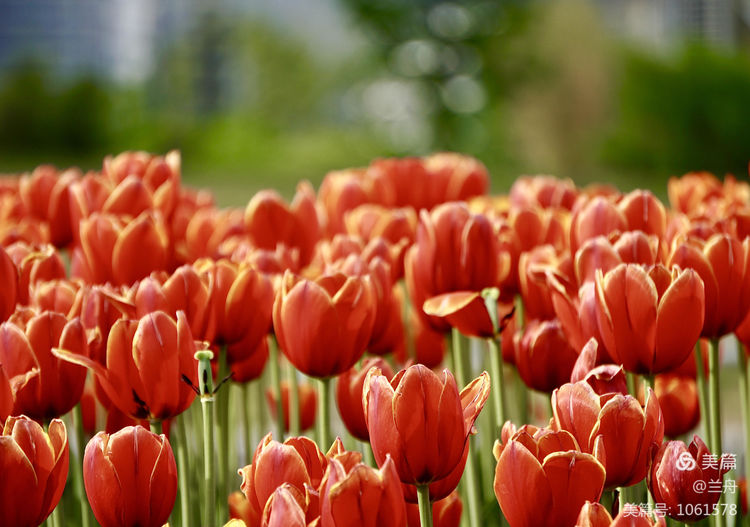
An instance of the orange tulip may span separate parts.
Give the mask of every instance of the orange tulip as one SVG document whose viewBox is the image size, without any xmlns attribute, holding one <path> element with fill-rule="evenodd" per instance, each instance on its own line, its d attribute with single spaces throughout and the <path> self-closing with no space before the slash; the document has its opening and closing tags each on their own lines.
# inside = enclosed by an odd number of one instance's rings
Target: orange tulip
<svg viewBox="0 0 750 527">
<path fill-rule="evenodd" d="M 742 242 L 726 234 L 715 234 L 706 241 L 690 238 L 674 245 L 669 260 L 669 265 L 677 265 L 684 269 L 694 269 L 703 281 L 705 289 L 705 315 L 701 336 L 709 338 L 717 338 L 736 330 L 750 309 L 750 240 L 746 239 Z M 679 327 L 686 328 L 686 322 L 680 317 Z"/>
<path fill-rule="evenodd" d="M 473 425 L 489 394 L 490 378 L 486 372 L 472 382 L 459 393 L 452 374 L 446 368 L 441 378 L 423 365 L 414 365 L 396 374 L 390 382 L 377 368 L 371 368 L 364 383 L 363 405 L 374 456 L 379 465 L 383 464 L 388 454 L 393 458 L 397 472 L 402 482 L 411 485 L 427 484 L 448 476 L 461 461 L 469 436 L 474 430 Z M 443 496 L 430 496 L 435 500 Z M 448 489 L 446 495 L 454 489 Z"/>
<path fill-rule="evenodd" d="M 392 459 L 388 455 L 379 470 L 360 463 L 351 468 L 346 468 L 335 458 L 329 461 L 325 478 L 325 483 L 320 490 L 321 508 L 320 527 L 352 527 L 356 526 L 377 527 L 406 527 L 406 510 L 400 483 Z"/>
<path fill-rule="evenodd" d="M 148 275 L 153 271 L 167 269 L 170 262 L 170 251 L 168 235 L 162 218 L 147 211 L 129 221 L 108 214 L 96 213 L 81 221 L 80 228 L 81 245 L 73 250 L 71 266 L 73 276 L 79 277 L 90 283 L 130 284 Z"/>
<path fill-rule="evenodd" d="M 686 214 L 698 213 L 702 207 L 710 202 L 732 197 L 731 193 L 725 192 L 725 185 L 712 174 L 707 172 L 692 172 L 679 177 L 671 177 L 667 185 L 668 195 L 671 206 L 675 209 Z M 730 177 L 727 182 L 731 187 Z"/>
<path fill-rule="evenodd" d="M 329 462 L 314 442 L 304 437 L 290 438 L 282 444 L 272 439 L 269 433 L 257 447 L 251 463 L 238 471 L 242 478 L 241 490 L 249 502 L 248 516 L 252 525 L 260 525 L 263 512 L 275 491 L 284 485 L 303 501 L 315 498 L 309 493 L 318 490 Z"/>
<path fill-rule="evenodd" d="M 322 378 L 338 375 L 351 368 L 362 355 L 370 338 L 375 316 L 374 292 L 370 277 L 346 276 L 340 273 L 323 276 L 313 281 L 303 279 L 288 272 L 283 277 L 274 305 L 273 314 L 274 329 L 282 350 L 296 368 L 307 375 Z"/>
<path fill-rule="evenodd" d="M 254 246 L 263 249 L 275 249 L 279 243 L 289 247 L 298 249 L 300 254 L 300 261 L 303 266 L 310 262 L 315 245 L 322 235 L 315 202 L 315 194 L 311 186 L 308 182 L 298 184 L 296 194 L 291 204 L 287 205 L 275 191 L 265 190 L 257 193 L 249 202 L 246 208 L 244 217 L 246 230 Z"/>
<path fill-rule="evenodd" d="M 670 441 L 662 445 L 654 456 L 648 479 L 649 488 L 656 502 L 665 504 L 667 515 L 682 522 L 695 522 L 709 515 L 720 498 L 723 488 L 723 476 L 729 469 L 723 457 L 713 462 L 710 458 L 710 452 L 703 441 L 695 435 L 689 446 L 680 441 Z"/>
<path fill-rule="evenodd" d="M 659 516 L 653 519 L 649 515 L 644 509 L 632 504 L 625 504 L 622 511 L 618 514 L 614 520 L 604 506 L 598 503 L 592 503 L 587 501 L 581 509 L 578 519 L 576 523 L 576 527 L 667 527 L 664 518 Z"/>
<path fill-rule="evenodd" d="M 605 488 L 623 487 L 632 485 L 642 480 L 647 472 L 651 449 L 660 446 L 664 435 L 664 424 L 660 408 L 653 392 L 649 389 L 644 409 L 634 397 L 615 392 L 599 396 L 587 382 L 567 383 L 552 393 L 553 424 L 556 429 L 569 431 L 576 439 L 582 451 L 594 454 L 606 467 Z"/>
<path fill-rule="evenodd" d="M 42 421 L 61 416 L 71 410 L 79 401 L 83 391 L 86 374 L 85 368 L 62 361 L 53 356 L 52 348 L 61 347 L 68 349 L 73 356 L 85 358 L 88 353 L 88 344 L 84 329 L 79 319 L 67 320 L 62 314 L 51 312 L 37 313 L 29 308 L 13 315 L 9 321 L 0 325 L 0 360 L 11 383 L 15 400 L 12 415 L 25 414 Z"/>
<path fill-rule="evenodd" d="M 602 338 L 615 363 L 621 363 L 627 371 L 642 374 L 660 373 L 677 367 L 683 363 L 692 352 L 703 328 L 704 306 L 704 288 L 698 273 L 690 269 L 683 270 L 673 269 L 671 273 L 660 264 L 647 271 L 635 264 L 621 264 L 606 274 L 598 273 L 596 283 L 597 302 L 596 311 Z"/>
<path fill-rule="evenodd" d="M 306 504 L 301 503 L 300 497 L 296 489 L 287 484 L 283 485 L 275 489 L 273 493 L 269 498 L 265 506 L 262 517 L 261 527 L 307 527 L 308 523 L 306 517 Z"/>
<path fill-rule="evenodd" d="M 439 367 L 442 364 L 446 349 L 446 340 L 443 334 L 427 324 L 422 316 L 418 315 L 416 310 L 412 307 L 409 314 L 409 325 L 412 329 L 414 354 L 413 360 L 417 363 L 422 364 L 431 369 Z M 405 362 L 406 358 L 403 359 L 401 363 Z"/>
<path fill-rule="evenodd" d="M 601 503 L 586 501 L 584 505 L 582 506 L 576 523 L 576 527 L 610 527 L 612 522 L 612 518 L 608 510 Z"/>
<path fill-rule="evenodd" d="M 559 254 L 552 245 L 541 245 L 521 254 L 518 263 L 518 285 L 527 318 L 548 320 L 555 317 L 555 313 L 550 290 L 544 274 L 544 269 L 551 269 L 555 272 L 565 275 L 571 275 L 571 262 L 568 255 Z"/>
<path fill-rule="evenodd" d="M 165 435 L 157 435 L 140 426 L 125 428 L 111 435 L 101 431 L 90 440 L 86 447 L 83 463 L 84 482 L 87 496 L 95 517 L 102 527 L 161 527 L 168 519 L 175 502 L 177 490 L 177 469 L 172 449 Z"/>
<path fill-rule="evenodd" d="M 497 460 L 494 482 L 495 495 L 506 519 L 511 527 L 554 527 L 574 524 L 582 506 L 587 501 L 599 501 L 605 479 L 605 469 L 593 455 L 581 452 L 575 439 L 567 431 L 555 432 L 545 429 L 537 430 L 523 426 L 502 444 L 496 443 L 494 454 Z"/>
<path fill-rule="evenodd" d="M 445 321 L 464 335 L 485 338 L 495 337 L 496 333 L 494 325 L 488 313 L 484 298 L 480 292 L 457 291 L 439 295 L 426 300 L 423 306 L 424 313 L 431 317 L 439 318 Z M 507 325 L 513 313 L 513 306 L 498 305 L 498 333 L 503 331 Z"/>
<path fill-rule="evenodd" d="M 421 212 L 416 241 L 406 256 L 405 264 L 407 285 L 413 304 L 421 307 L 428 298 L 444 293 L 456 291 L 480 291 L 486 287 L 497 286 L 507 275 L 510 269 L 510 256 L 502 251 L 492 223 L 484 216 L 471 214 L 464 203 L 448 203 L 437 207 L 431 213 Z M 435 328 L 445 332 L 449 327 L 445 322 L 423 315 Z"/>
<path fill-rule="evenodd" d="M 559 321 L 555 320 L 542 321 L 530 320 L 523 333 L 517 333 L 514 339 L 515 358 L 514 362 L 522 379 L 526 385 L 533 389 L 545 392 L 549 392 L 565 383 L 569 380 L 578 356 L 577 351 L 570 346 L 561 328 Z"/>
<path fill-rule="evenodd" d="M 328 237 L 345 231 L 345 216 L 347 212 L 371 201 L 372 183 L 366 176 L 365 169 L 348 169 L 334 171 L 327 173 L 320 185 L 318 196 L 319 201 L 326 211 Z"/>
<path fill-rule="evenodd" d="M 8 256 L 13 260 L 18 273 L 18 293 L 17 301 L 23 305 L 28 304 L 31 288 L 39 282 L 66 278 L 65 266 L 57 250 L 51 245 L 47 244 L 36 246 L 27 244 L 23 242 L 17 242 L 6 247 Z"/>
<path fill-rule="evenodd" d="M 315 423 L 317 399 L 316 390 L 308 383 L 300 383 L 298 386 L 298 395 L 300 423 L 301 432 L 311 429 Z M 290 392 L 290 387 L 288 382 L 285 380 L 281 382 L 281 393 L 282 405 L 284 416 L 284 428 L 285 432 L 289 432 Z M 275 420 L 277 408 L 275 395 L 270 388 L 266 390 L 266 397 L 272 416 Z"/>
<path fill-rule="evenodd" d="M 2 522 L 5 527 L 24 527 L 41 525 L 57 505 L 63 493 L 68 473 L 69 451 L 67 433 L 64 423 L 57 419 L 52 420 L 46 433 L 38 423 L 25 416 L 8 418 L 0 435 L 0 472 L 3 476 L 0 480 L 0 509 L 3 515 Z"/>
<path fill-rule="evenodd" d="M 1 363 L 0 364 L 0 420 L 4 423 L 7 417 L 11 415 L 15 400 L 14 394 L 9 380 Z"/>
<path fill-rule="evenodd" d="M 674 438 L 687 433 L 695 428 L 700 420 L 700 409 L 696 381 L 691 378 L 668 373 L 656 376 L 654 390 L 663 414 L 665 430 L 665 436 Z"/>
<path fill-rule="evenodd" d="M 575 253 L 582 244 L 587 240 L 601 235 L 607 237 L 612 233 L 628 231 L 627 217 L 608 199 L 604 197 L 595 197 L 577 206 L 571 219 L 570 236 L 570 244 L 571 252 Z"/>
<path fill-rule="evenodd" d="M 18 297 L 18 272 L 14 262 L 3 247 L 0 247 L 0 292 L 0 320 L 6 320 L 14 312 Z"/>
<path fill-rule="evenodd" d="M 579 381 L 586 381 L 598 395 L 617 392 L 628 396 L 627 380 L 622 366 L 611 364 L 603 364 L 596 367 L 597 351 L 598 345 L 595 339 L 591 338 L 581 351 L 571 374 L 570 382 L 575 383 Z"/>
<path fill-rule="evenodd" d="M 617 207 L 625 217 L 630 231 L 642 231 L 647 234 L 663 238 L 666 232 L 667 217 L 666 216 L 666 209 L 659 199 L 654 196 L 650 191 L 637 189 L 627 194 L 617 203 Z"/>
<path fill-rule="evenodd" d="M 381 372 L 390 381 L 394 374 L 388 363 L 380 357 L 365 358 L 359 368 L 353 367 L 340 375 L 337 380 L 336 395 L 337 404 L 341 418 L 347 429 L 354 437 L 363 441 L 369 441 L 369 434 L 364 413 L 362 396 L 365 379 L 369 370 L 374 367 L 378 368 Z"/>
<path fill-rule="evenodd" d="M 106 361 L 104 365 L 91 359 L 62 350 L 55 350 L 54 354 L 63 360 L 88 367 L 95 375 L 112 403 L 125 414 L 135 419 L 166 419 L 180 414 L 189 407 L 195 396 L 195 391 L 182 379 L 187 378 L 193 386 L 197 386 L 197 362 L 194 356 L 196 349 L 187 321 L 183 313 L 179 312 L 176 321 L 161 310 L 149 314 L 138 320 L 126 319 L 118 320 L 111 329 L 107 343 Z"/>
<path fill-rule="evenodd" d="M 64 247 L 72 241 L 72 233 L 69 209 L 69 187 L 82 175 L 78 169 L 70 169 L 60 172 L 51 165 L 40 165 L 32 173 L 23 175 L 19 182 L 19 195 L 23 204 L 25 215 L 43 221 L 50 226 L 50 240 L 56 247 Z"/>
<path fill-rule="evenodd" d="M 523 176 L 516 179 L 510 189 L 509 196 L 511 203 L 515 206 L 520 208 L 524 207 L 559 208 L 570 210 L 571 211 L 580 193 L 571 179 L 562 180 L 551 176 Z"/>
<path fill-rule="evenodd" d="M 393 244 L 397 244 L 405 239 L 410 243 L 414 240 L 417 224 L 417 216 L 414 208 L 388 208 L 373 204 L 363 204 L 347 212 L 344 217 L 347 234 L 358 236 L 367 241 L 380 237 Z"/>
<path fill-rule="evenodd" d="M 455 490 L 447 497 L 432 503 L 433 521 L 433 527 L 459 527 L 463 508 L 460 496 Z M 418 504 L 407 503 L 407 523 L 408 527 L 421 527 L 419 515 Z"/>
</svg>

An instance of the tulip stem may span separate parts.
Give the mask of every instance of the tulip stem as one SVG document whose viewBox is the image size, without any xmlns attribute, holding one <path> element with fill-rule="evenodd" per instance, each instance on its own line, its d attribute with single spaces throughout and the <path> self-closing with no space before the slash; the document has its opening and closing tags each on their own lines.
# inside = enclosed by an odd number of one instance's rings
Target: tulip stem
<svg viewBox="0 0 750 527">
<path fill-rule="evenodd" d="M 187 438 L 185 419 L 185 413 L 177 417 L 175 424 L 177 429 L 177 442 L 176 446 L 177 450 L 178 479 L 180 499 L 181 525 L 184 527 L 190 527 L 192 524 L 190 512 L 189 489 L 189 482 L 188 480 L 189 472 Z"/>
<path fill-rule="evenodd" d="M 81 527 L 87 527 L 91 526 L 90 509 L 84 486 L 83 475 L 83 462 L 86 445 L 84 434 L 82 411 L 80 403 L 73 408 L 73 420 L 75 424 L 78 450 L 77 455 L 77 463 L 74 469 L 73 474 L 75 490 L 80 502 L 81 518 Z"/>
<path fill-rule="evenodd" d="M 706 386 L 706 381 L 704 367 L 703 355 L 701 349 L 701 343 L 699 339 L 695 346 L 696 381 L 699 399 L 699 406 L 701 419 L 704 423 L 705 435 L 710 445 L 710 432 L 706 421 L 708 413 L 708 408 Z"/>
<path fill-rule="evenodd" d="M 710 407 L 709 411 L 710 447 L 710 451 L 721 458 L 722 452 L 720 390 L 719 338 L 711 338 L 709 341 L 709 403 Z M 723 523 L 723 518 L 720 513 L 714 516 L 715 527 L 722 527 Z M 721 510 L 722 495 L 720 495 L 716 506 Z"/>
<path fill-rule="evenodd" d="M 244 439 L 244 461 L 241 465 L 246 465 L 251 463 L 252 443 L 252 434 L 251 429 L 253 422 L 253 411 L 255 407 L 251 402 L 252 398 L 251 387 L 251 383 L 260 383 L 259 378 L 253 381 L 244 383 L 241 387 L 241 405 L 243 410 L 244 428 L 245 426 L 243 441 Z M 255 416 L 256 420 L 261 416 Z"/>
<path fill-rule="evenodd" d="M 745 347 L 738 339 L 737 343 L 740 387 L 739 386 L 741 407 L 744 427 L 745 451 L 745 472 L 746 478 L 750 477 L 750 385 L 749 383 L 750 373 Z"/>
<path fill-rule="evenodd" d="M 494 385 L 491 391 L 492 395 L 493 407 L 496 428 L 495 437 L 499 438 L 503 426 L 506 420 L 505 401 L 503 370 L 503 359 L 500 344 L 495 338 L 488 338 L 490 361 L 490 367 L 491 381 Z"/>
<path fill-rule="evenodd" d="M 474 456 L 471 451 L 471 438 L 469 438 L 469 451 L 466 463 L 465 476 L 462 480 L 465 486 L 467 495 L 469 519 L 469 524 L 473 526 L 480 526 L 480 520 L 482 507 L 481 500 L 481 496 L 477 487 L 478 482 L 476 462 Z M 466 374 L 463 361 L 461 345 L 462 336 L 456 328 L 452 328 L 452 354 L 458 385 L 462 387 L 466 386 L 467 382 Z M 427 501 L 429 504 L 429 495 Z"/>
<path fill-rule="evenodd" d="M 378 468 L 378 466 L 375 460 L 371 445 L 369 442 L 363 442 L 363 448 L 364 460 L 367 465 L 371 467 Z"/>
<path fill-rule="evenodd" d="M 271 336 L 269 343 L 269 366 L 271 378 L 271 388 L 276 402 L 275 423 L 275 435 L 281 443 L 284 439 L 284 414 L 281 387 L 281 380 L 279 360 L 279 349 L 275 337 Z"/>
<path fill-rule="evenodd" d="M 421 527 L 432 527 L 433 523 L 432 516 L 432 508 L 429 496 L 429 485 L 425 484 L 421 485 L 417 485 L 418 506 L 419 506 L 420 523 Z"/>
<path fill-rule="evenodd" d="M 199 362 L 199 373 L 200 395 L 203 418 L 204 475 L 204 526 L 209 527 L 215 525 L 216 493 L 215 481 L 214 442 L 214 388 L 210 361 L 214 354 L 209 350 L 198 351 L 195 355 Z"/>
<path fill-rule="evenodd" d="M 318 378 L 319 397 L 318 433 L 319 448 L 325 452 L 331 445 L 330 417 L 329 413 L 330 403 L 330 378 Z"/>
<path fill-rule="evenodd" d="M 296 369 L 292 363 L 288 361 L 286 363 L 286 374 L 289 385 L 289 426 L 290 436 L 296 437 L 300 435 L 300 411 L 299 402 L 298 381 Z"/>
<path fill-rule="evenodd" d="M 216 412 L 216 427 L 218 447 L 218 469 L 215 474 L 217 487 L 216 491 L 222 499 L 221 504 L 228 493 L 228 484 L 229 452 L 230 446 L 229 435 L 229 409 L 231 396 L 229 383 L 225 385 L 216 386 L 214 407 Z M 227 349 L 225 345 L 219 352 L 219 361 L 218 376 L 217 380 L 220 382 L 225 378 L 229 371 L 227 360 Z M 224 517 L 223 511 L 219 511 L 220 517 Z"/>
<path fill-rule="evenodd" d="M 162 421 L 158 419 L 153 419 L 149 422 L 150 424 L 150 428 L 151 432 L 155 434 L 160 435 L 163 433 L 163 428 Z"/>
</svg>

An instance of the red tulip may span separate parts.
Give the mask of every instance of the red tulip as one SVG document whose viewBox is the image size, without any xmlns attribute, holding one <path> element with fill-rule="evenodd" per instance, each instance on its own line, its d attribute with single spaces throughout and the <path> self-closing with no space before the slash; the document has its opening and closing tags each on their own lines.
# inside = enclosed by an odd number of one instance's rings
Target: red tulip
<svg viewBox="0 0 750 527">
<path fill-rule="evenodd" d="M 605 469 L 595 457 L 579 450 L 576 441 L 567 431 L 554 432 L 523 427 L 501 446 L 496 442 L 495 455 L 497 461 L 494 483 L 495 495 L 506 519 L 511 527 L 554 527 L 574 524 L 582 506 L 587 501 L 598 501 L 601 495 L 605 478 Z"/>
<path fill-rule="evenodd" d="M 666 523 L 663 516 L 656 515 L 653 519 L 648 512 L 635 504 L 624 504 L 622 509 L 612 522 L 609 527 L 666 527 Z"/>
<path fill-rule="evenodd" d="M 698 273 L 690 269 L 683 270 L 673 269 L 671 273 L 664 266 L 657 265 L 647 272 L 641 266 L 633 264 L 622 264 L 604 275 L 598 274 L 596 282 L 597 301 L 596 311 L 602 338 L 615 363 L 621 363 L 627 371 L 643 374 L 659 373 L 673 369 L 682 364 L 692 352 L 703 326 L 704 287 Z"/>
<path fill-rule="evenodd" d="M 576 527 L 610 527 L 612 521 L 612 517 L 606 508 L 601 503 L 586 501 L 581 509 L 576 523 Z"/>
<path fill-rule="evenodd" d="M 663 238 L 666 232 L 666 211 L 664 206 L 650 191 L 637 189 L 627 194 L 618 202 L 617 207 L 625 217 L 630 231 L 642 231 L 647 234 L 655 235 L 659 238 Z"/>
<path fill-rule="evenodd" d="M 187 378 L 193 386 L 197 386 L 197 362 L 194 357 L 195 345 L 188 325 L 183 313 L 179 312 L 176 321 L 163 312 L 157 311 L 138 320 L 122 319 L 117 321 L 111 329 L 107 343 L 106 363 L 102 365 L 94 360 L 62 350 L 55 350 L 55 355 L 64 360 L 88 367 L 95 375 L 114 405 L 124 413 L 135 419 L 166 419 L 180 414 L 189 407 L 195 396 L 195 392 L 183 379 Z"/>
<path fill-rule="evenodd" d="M 351 235 L 358 236 L 364 240 L 369 241 L 376 238 L 382 238 L 395 245 L 405 239 L 410 243 L 414 240 L 417 224 L 417 216 L 415 210 L 409 207 L 403 208 L 388 208 L 373 204 L 363 204 L 347 212 L 344 217 L 346 232 Z"/>
<path fill-rule="evenodd" d="M 423 317 L 417 314 L 416 310 L 412 308 L 409 314 L 409 327 L 411 327 L 414 352 L 414 361 L 419 364 L 422 364 L 431 369 L 439 367 L 442 364 L 446 349 L 446 340 L 444 336 L 441 332 L 437 331 L 425 322 Z M 407 359 L 403 359 L 402 364 Z"/>
<path fill-rule="evenodd" d="M 274 304 L 273 319 L 275 332 L 282 350 L 296 368 L 307 375 L 321 378 L 338 375 L 351 368 L 362 355 L 369 340 L 375 316 L 375 310 L 373 286 L 369 277 L 346 276 L 340 273 L 324 276 L 312 281 L 300 278 L 288 272 L 284 276 Z"/>
<path fill-rule="evenodd" d="M 353 367 L 340 375 L 337 380 L 336 395 L 337 404 L 341 418 L 348 431 L 356 438 L 365 441 L 369 441 L 369 434 L 364 413 L 362 396 L 365 379 L 370 369 L 374 367 L 378 368 L 381 372 L 390 381 L 394 374 L 388 363 L 380 357 L 364 359 L 360 367 Z"/>
<path fill-rule="evenodd" d="M 725 197 L 724 186 L 714 175 L 707 172 L 692 172 L 680 177 L 671 177 L 667 185 L 669 200 L 672 207 L 680 212 L 688 214 L 698 212 L 702 205 L 711 201 L 721 199 Z"/>
<path fill-rule="evenodd" d="M 565 383 L 569 380 L 578 355 L 576 350 L 570 346 L 561 328 L 559 321 L 555 320 L 542 321 L 532 320 L 527 325 L 523 334 L 517 333 L 514 339 L 515 358 L 514 362 L 522 379 L 526 385 L 533 389 L 545 392 L 549 392 Z"/>
<path fill-rule="evenodd" d="M 473 425 L 489 394 L 489 377 L 486 372 L 472 382 L 459 394 L 452 374 L 446 368 L 441 378 L 423 365 L 415 365 L 401 371 L 390 382 L 376 367 L 370 370 L 365 381 L 363 395 L 363 404 L 372 447 L 375 458 L 379 465 L 383 464 L 389 453 L 393 459 L 401 482 L 412 485 L 426 484 L 447 477 L 462 460 L 465 447 L 473 430 Z M 433 500 L 443 496 L 431 496 Z M 454 489 L 447 489 L 446 495 Z"/>
<path fill-rule="evenodd" d="M 602 461 L 606 469 L 605 488 L 630 486 L 642 480 L 647 473 L 650 451 L 661 444 L 664 434 L 663 418 L 656 398 L 650 388 L 644 409 L 633 396 L 617 393 L 611 393 L 599 396 L 586 381 L 570 384 L 565 384 L 552 393 L 552 406 L 554 417 L 554 425 L 557 429 L 569 431 L 576 439 L 582 451 L 593 454 Z"/>
<path fill-rule="evenodd" d="M 598 395 L 616 392 L 624 395 L 628 395 L 627 381 L 625 373 L 622 367 L 612 364 L 604 364 L 596 366 L 597 351 L 598 345 L 595 339 L 591 338 L 581 351 L 571 374 L 570 382 L 575 383 L 579 381 L 586 381 Z"/>
<path fill-rule="evenodd" d="M 274 490 L 273 494 L 268 499 L 263 512 L 262 518 L 261 527 L 307 527 L 306 511 L 301 502 L 302 498 L 293 486 L 287 484 L 283 484 Z"/>
<path fill-rule="evenodd" d="M 246 230 L 255 247 L 274 250 L 279 243 L 299 250 L 301 265 L 306 265 L 311 259 L 315 245 L 320 237 L 320 225 L 316 208 L 314 191 L 308 182 L 302 182 L 297 187 L 297 192 L 291 204 L 287 205 L 275 191 L 267 190 L 259 192 L 251 199 L 246 208 L 244 217 Z"/>
<path fill-rule="evenodd" d="M 518 208 L 530 206 L 545 208 L 560 208 L 571 210 L 577 199 L 579 192 L 574 183 L 569 179 L 563 180 L 550 176 L 523 176 L 516 179 L 510 189 L 509 196 L 511 203 Z"/>
<path fill-rule="evenodd" d="M 750 240 L 746 239 L 742 242 L 726 234 L 717 234 L 710 237 L 707 241 L 691 238 L 674 245 L 669 260 L 669 265 L 675 265 L 685 269 L 694 269 L 703 281 L 705 289 L 705 316 L 701 336 L 709 338 L 717 338 L 736 330 L 750 309 Z M 680 317 L 680 327 L 687 328 L 686 322 Z"/>
<path fill-rule="evenodd" d="M 3 476 L 0 480 L 0 509 L 3 515 L 2 522 L 5 527 L 24 527 L 41 525 L 57 505 L 63 493 L 68 473 L 69 451 L 67 433 L 64 423 L 57 419 L 51 421 L 47 433 L 39 424 L 25 416 L 7 418 L 0 438 L 0 472 Z"/>
<path fill-rule="evenodd" d="M 530 319 L 540 319 L 547 320 L 555 317 L 555 313 L 550 290 L 544 274 L 544 269 L 551 269 L 564 275 L 570 275 L 569 268 L 571 264 L 569 256 L 560 254 L 550 245 L 541 245 L 521 254 L 518 263 L 518 278 L 519 292 L 522 298 L 526 316 Z"/>
<path fill-rule="evenodd" d="M 365 169 L 346 169 L 327 173 L 320 186 L 318 196 L 319 201 L 326 211 L 328 237 L 345 231 L 345 225 L 344 218 L 347 212 L 371 201 L 372 183 L 366 176 Z"/>
<path fill-rule="evenodd" d="M 9 380 L 1 363 L 0 364 L 0 420 L 4 423 L 7 417 L 11 415 L 15 400 L 14 394 Z"/>
<path fill-rule="evenodd" d="M 321 527 L 353 527 L 357 526 L 376 527 L 406 527 L 406 510 L 400 483 L 392 461 L 389 455 L 378 470 L 361 463 L 347 469 L 336 459 L 331 459 L 328 465 L 324 485 L 321 485 Z"/>
<path fill-rule="evenodd" d="M 573 213 L 570 230 L 570 246 L 573 253 L 587 240 L 600 235 L 607 237 L 611 234 L 629 230 L 626 216 L 608 199 L 604 197 L 596 197 L 580 204 Z"/>
<path fill-rule="evenodd" d="M 316 390 L 308 383 L 300 383 L 298 386 L 298 398 L 299 406 L 298 410 L 300 418 L 300 430 L 305 431 L 311 429 L 315 423 L 317 399 Z M 289 420 L 290 412 L 290 387 L 288 382 L 285 380 L 281 382 L 281 393 L 282 405 L 284 416 L 284 427 L 285 433 L 289 431 L 290 424 Z M 272 417 L 276 418 L 277 405 L 275 395 L 269 387 L 266 392 L 266 396 Z"/>
<path fill-rule="evenodd" d="M 87 359 L 88 345 L 84 329 L 79 319 L 68 320 L 60 313 L 46 312 L 38 314 L 30 309 L 16 313 L 9 321 L 0 325 L 0 360 L 11 383 L 15 400 L 12 415 L 25 414 L 41 421 L 64 415 L 78 403 L 82 394 L 86 377 L 85 368 L 62 361 L 53 356 L 53 348 L 61 347 L 77 358 Z"/>
<path fill-rule="evenodd" d="M 65 266 L 60 256 L 54 246 L 47 244 L 36 246 L 27 244 L 23 242 L 16 242 L 6 248 L 8 254 L 15 264 L 18 272 L 18 293 L 17 301 L 24 305 L 29 304 L 29 297 L 32 287 L 39 282 L 66 278 Z"/>
<path fill-rule="evenodd" d="M 18 271 L 13 261 L 4 248 L 0 247 L 0 292 L 0 320 L 5 321 L 14 312 L 18 297 Z"/>
<path fill-rule="evenodd" d="M 719 459 L 713 459 L 705 444 L 697 435 L 688 447 L 682 441 L 670 441 L 662 445 L 654 456 L 648 479 L 649 488 L 656 502 L 666 505 L 666 512 L 668 516 L 683 522 L 694 522 L 708 516 L 713 510 L 723 491 L 723 475 L 730 470 L 723 456 Z"/>
<path fill-rule="evenodd" d="M 155 434 L 140 426 L 125 428 L 111 435 L 101 431 L 92 438 L 86 447 L 83 463 L 84 482 L 87 496 L 95 517 L 102 527 L 161 527 L 168 519 L 175 502 L 177 490 L 177 470 L 172 449 L 166 436 Z"/>
<path fill-rule="evenodd" d="M 673 438 L 683 435 L 694 429 L 700 420 L 700 409 L 696 381 L 692 378 L 680 376 L 669 373 L 656 376 L 654 390 L 663 414 L 665 431 L 665 436 Z"/>
<path fill-rule="evenodd" d="M 24 206 L 26 216 L 46 222 L 50 228 L 50 240 L 56 247 L 64 247 L 72 241 L 72 233 L 69 206 L 69 187 L 82 175 L 78 169 L 70 169 L 60 172 L 50 165 L 40 165 L 32 173 L 22 176 L 19 182 L 19 195 Z"/>
</svg>

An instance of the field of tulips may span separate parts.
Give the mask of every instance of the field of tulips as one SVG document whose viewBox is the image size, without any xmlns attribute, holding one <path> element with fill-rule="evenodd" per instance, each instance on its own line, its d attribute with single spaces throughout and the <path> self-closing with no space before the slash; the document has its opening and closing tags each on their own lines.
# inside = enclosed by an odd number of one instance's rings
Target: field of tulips
<svg viewBox="0 0 750 527">
<path fill-rule="evenodd" d="M 39 167 L 27 174 L 7 175 L 0 184 L 0 421 L 0 525 L 70 527 L 249 526 L 522 527 L 710 525 L 716 527 L 748 525 L 744 478 L 749 474 L 750 400 L 746 346 L 750 341 L 750 183 L 696 172 L 669 181 L 667 206 L 647 189 L 624 193 L 603 184 L 578 189 L 571 181 L 542 176 L 517 178 L 507 195 L 488 195 L 489 177 L 481 162 L 458 153 L 373 161 L 368 167 L 330 172 L 317 191 L 304 181 L 289 204 L 271 189 L 253 195 L 244 209 L 217 208 L 210 193 L 182 185 L 180 155 L 128 152 L 105 159 L 100 171 Z M 739 453 L 726 450 L 727 408 L 739 404 L 725 393 L 738 393 L 743 419 Z"/>
</svg>

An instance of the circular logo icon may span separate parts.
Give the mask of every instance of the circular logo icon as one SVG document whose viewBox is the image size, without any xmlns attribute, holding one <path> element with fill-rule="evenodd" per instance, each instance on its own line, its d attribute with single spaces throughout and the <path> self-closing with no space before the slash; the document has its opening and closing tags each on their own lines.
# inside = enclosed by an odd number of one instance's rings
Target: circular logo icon
<svg viewBox="0 0 750 527">
<path fill-rule="evenodd" d="M 690 453 L 686 451 L 681 453 L 676 463 L 676 468 L 681 471 L 686 471 L 695 469 L 697 467 L 697 463 L 693 457 Z"/>
</svg>

